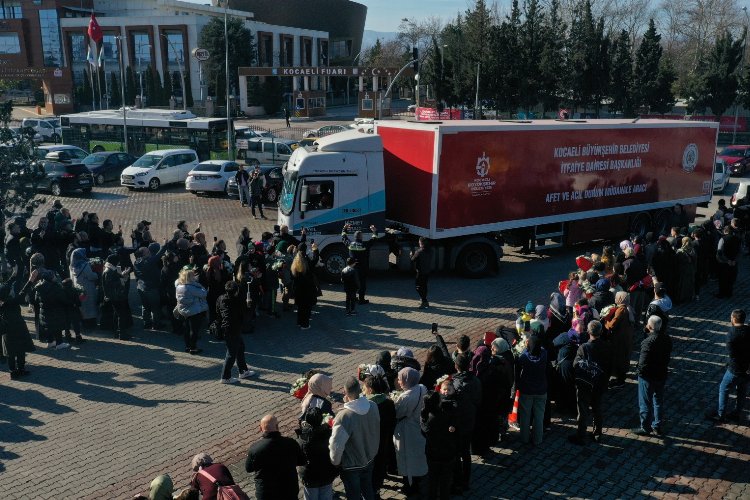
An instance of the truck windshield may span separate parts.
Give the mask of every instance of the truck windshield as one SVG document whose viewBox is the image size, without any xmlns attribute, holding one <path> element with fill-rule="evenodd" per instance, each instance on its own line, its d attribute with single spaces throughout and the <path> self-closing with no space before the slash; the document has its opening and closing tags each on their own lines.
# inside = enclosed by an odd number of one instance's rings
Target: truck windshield
<svg viewBox="0 0 750 500">
<path fill-rule="evenodd" d="M 288 169 L 285 169 L 283 186 L 279 201 L 279 208 L 284 215 L 290 215 L 294 205 L 294 200 L 298 179 L 298 175 L 297 171 L 292 171 Z"/>
</svg>

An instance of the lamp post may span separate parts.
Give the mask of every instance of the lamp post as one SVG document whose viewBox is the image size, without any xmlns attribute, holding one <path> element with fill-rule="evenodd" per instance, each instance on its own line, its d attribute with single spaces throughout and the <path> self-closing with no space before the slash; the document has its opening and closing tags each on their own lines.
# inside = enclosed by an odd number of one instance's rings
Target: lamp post
<svg viewBox="0 0 750 500">
<path fill-rule="evenodd" d="M 144 107 L 143 100 L 143 73 L 141 65 L 142 49 L 143 47 L 147 47 L 150 51 L 152 45 L 148 44 L 144 44 L 138 43 L 138 65 L 139 75 L 140 97 L 140 101 L 141 107 Z"/>
<path fill-rule="evenodd" d="M 175 54 L 175 57 L 178 64 L 178 67 L 181 79 L 181 80 L 183 111 L 186 111 L 186 97 L 185 78 L 181 61 L 184 52 L 180 51 L 180 57 L 178 57 L 176 49 L 171 41 L 166 34 L 163 33 L 159 35 L 164 38 L 172 49 Z M 168 64 L 167 65 L 167 71 L 169 71 Z"/>
<path fill-rule="evenodd" d="M 226 111 L 226 119 L 227 123 L 226 127 L 227 141 L 227 149 L 228 159 L 231 160 L 233 155 L 231 125 L 230 103 L 229 88 L 229 62 L 228 49 L 229 51 L 228 42 L 228 10 L 229 0 L 224 0 L 224 27 L 225 49 L 225 83 Z"/>
<path fill-rule="evenodd" d="M 120 73 L 121 99 L 123 114 L 123 134 L 124 152 L 128 153 L 129 151 L 127 129 L 127 108 L 125 100 L 125 73 L 124 68 L 122 46 L 123 48 L 122 36 L 117 36 L 115 37 L 119 44 L 118 50 Z"/>
<path fill-rule="evenodd" d="M 748 14 L 748 9 L 745 5 L 742 9 L 744 13 L 746 18 L 746 22 L 744 28 L 744 41 L 742 53 L 742 57 L 740 63 L 740 69 L 739 73 L 741 78 L 744 68 L 744 64 L 747 45 L 748 21 L 750 21 L 750 17 Z M 732 140 L 732 144 L 736 144 L 736 136 L 737 132 L 738 122 L 739 105 L 735 102 L 735 111 L 733 133 Z"/>
</svg>

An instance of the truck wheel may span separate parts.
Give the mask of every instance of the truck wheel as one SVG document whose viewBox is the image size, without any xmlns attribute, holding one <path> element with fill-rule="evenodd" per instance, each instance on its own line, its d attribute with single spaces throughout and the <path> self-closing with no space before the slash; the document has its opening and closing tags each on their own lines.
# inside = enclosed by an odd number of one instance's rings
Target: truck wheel
<svg viewBox="0 0 750 500">
<path fill-rule="evenodd" d="M 480 278 L 490 273 L 493 268 L 494 251 L 487 245 L 479 243 L 471 243 L 461 250 L 456 262 L 456 267 L 464 277 L 475 279 Z"/>
<path fill-rule="evenodd" d="M 668 209 L 662 209 L 654 216 L 654 220 L 653 229 L 655 236 L 661 235 L 663 234 L 668 235 L 670 231 L 671 227 L 671 223 L 672 211 Z"/>
<path fill-rule="evenodd" d="M 340 280 L 341 272 L 346 265 L 346 261 L 348 257 L 348 253 L 343 245 L 337 245 L 331 248 L 327 248 L 323 253 L 321 257 L 323 264 L 325 278 L 331 282 L 336 282 Z"/>
<path fill-rule="evenodd" d="M 643 212 L 636 215 L 636 216 L 632 221 L 630 227 L 630 232 L 631 234 L 643 237 L 651 230 L 651 216 L 647 213 Z"/>
</svg>

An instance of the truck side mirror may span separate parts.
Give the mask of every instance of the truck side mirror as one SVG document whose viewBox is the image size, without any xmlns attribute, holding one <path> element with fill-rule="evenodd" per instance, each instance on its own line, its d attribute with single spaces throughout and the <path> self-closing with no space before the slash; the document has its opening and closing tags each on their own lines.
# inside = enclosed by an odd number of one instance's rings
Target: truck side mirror
<svg viewBox="0 0 750 500">
<path fill-rule="evenodd" d="M 309 189 L 307 185 L 303 184 L 301 188 L 300 197 L 300 211 L 302 218 L 304 218 L 304 214 L 308 209 L 308 205 Z"/>
</svg>

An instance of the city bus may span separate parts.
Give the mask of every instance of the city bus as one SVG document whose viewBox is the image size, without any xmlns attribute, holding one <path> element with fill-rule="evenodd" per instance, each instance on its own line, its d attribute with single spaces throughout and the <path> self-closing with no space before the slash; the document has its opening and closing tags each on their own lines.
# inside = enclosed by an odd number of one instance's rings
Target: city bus
<svg viewBox="0 0 750 500">
<path fill-rule="evenodd" d="M 189 111 L 150 109 L 128 109 L 127 117 L 128 152 L 136 156 L 140 156 L 148 152 L 165 149 L 189 148 L 196 151 L 201 162 L 211 159 L 228 159 L 227 144 L 227 120 L 219 118 L 198 118 Z M 92 153 L 106 151 L 125 151 L 123 140 L 123 114 L 120 110 L 103 110 L 65 115 L 61 116 L 62 135 L 63 143 L 77 146 Z"/>
</svg>

